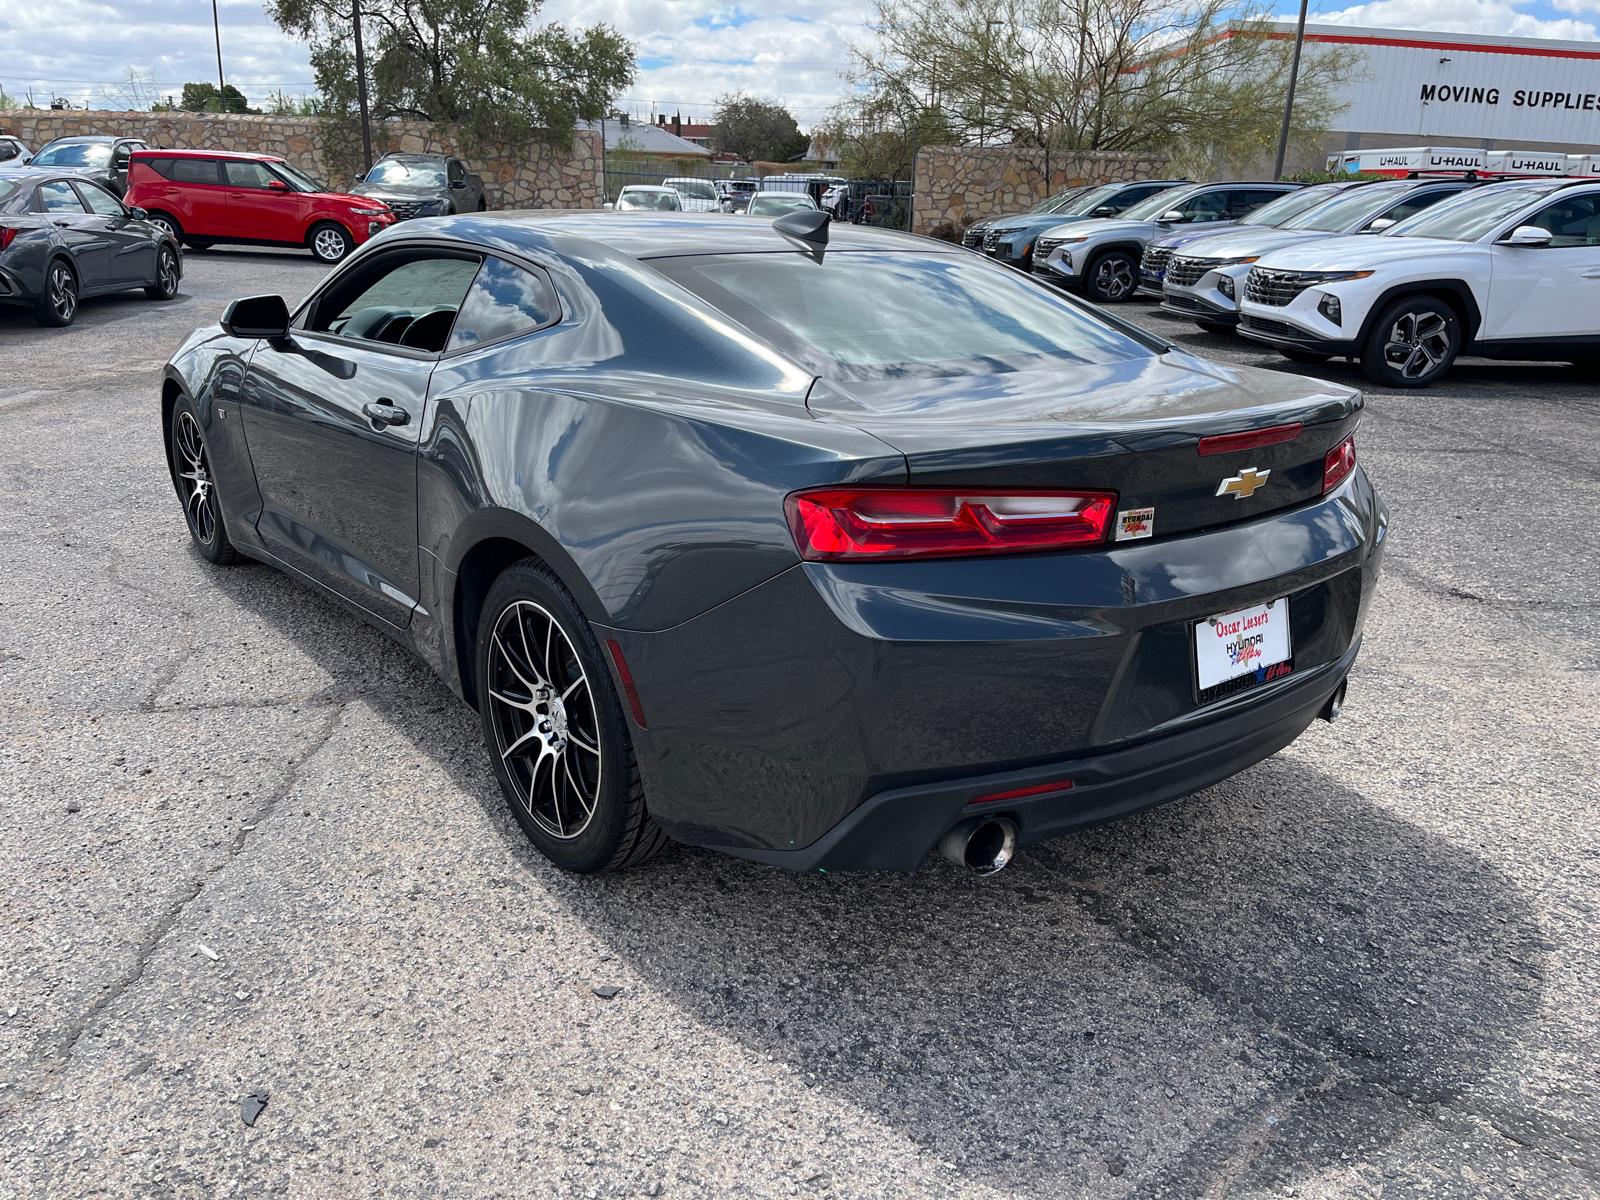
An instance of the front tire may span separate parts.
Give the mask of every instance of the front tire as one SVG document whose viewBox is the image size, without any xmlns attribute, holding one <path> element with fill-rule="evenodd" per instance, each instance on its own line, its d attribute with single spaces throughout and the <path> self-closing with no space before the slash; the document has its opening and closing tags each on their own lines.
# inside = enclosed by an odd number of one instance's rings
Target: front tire
<svg viewBox="0 0 1600 1200">
<path fill-rule="evenodd" d="M 156 279 L 155 284 L 145 289 L 146 298 L 157 301 L 169 301 L 177 295 L 181 275 L 177 253 L 170 246 L 162 245 L 157 248 Z"/>
<path fill-rule="evenodd" d="M 1461 344 L 1460 322 L 1455 312 L 1447 303 L 1430 296 L 1415 296 L 1399 299 L 1384 309 L 1374 323 L 1363 347 L 1361 358 L 1363 368 L 1368 377 L 1380 385 L 1397 388 L 1420 388 L 1429 386 L 1449 370 L 1457 357 Z"/>
<path fill-rule="evenodd" d="M 185 397 L 180 398 L 173 411 L 171 431 L 171 458 L 175 484 L 191 537 L 202 556 L 215 565 L 231 565 L 239 557 L 226 531 L 202 426 L 191 402 Z"/>
<path fill-rule="evenodd" d="M 347 230 L 333 222 L 324 222 L 312 227 L 308 234 L 307 243 L 309 249 L 319 261 L 330 264 L 340 262 L 354 250 L 354 240 Z"/>
<path fill-rule="evenodd" d="M 666 838 L 648 816 L 624 712 L 595 637 L 568 590 L 544 564 L 530 557 L 507 568 L 490 588 L 480 619 L 476 660 L 480 710 L 487 745 L 510 810 L 531 841 L 558 867 L 583 875 L 615 870 L 643 863 L 664 845 Z"/>
<path fill-rule="evenodd" d="M 54 259 L 46 267 L 44 286 L 35 304 L 35 319 L 41 326 L 59 328 L 71 325 L 77 315 L 79 299 L 77 278 L 69 264 L 63 259 Z"/>
<path fill-rule="evenodd" d="M 1131 299 L 1138 286 L 1138 261 L 1130 254 L 1123 251 L 1109 251 L 1094 258 L 1089 264 L 1085 273 L 1084 287 L 1087 298 L 1099 303 L 1120 303 Z"/>
</svg>

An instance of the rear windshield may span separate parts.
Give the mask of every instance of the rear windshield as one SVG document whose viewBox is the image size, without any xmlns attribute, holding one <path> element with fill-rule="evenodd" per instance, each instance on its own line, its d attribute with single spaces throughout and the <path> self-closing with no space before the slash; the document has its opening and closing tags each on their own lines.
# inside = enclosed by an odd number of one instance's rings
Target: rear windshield
<svg viewBox="0 0 1600 1200">
<path fill-rule="evenodd" d="M 780 216 L 786 213 L 798 210 L 811 210 L 817 207 L 808 195 L 796 193 L 775 195 L 757 195 L 750 202 L 747 215 L 756 216 Z"/>
<path fill-rule="evenodd" d="M 1555 190 L 1551 184 L 1538 183 L 1519 186 L 1498 187 L 1466 193 L 1448 202 L 1417 214 L 1386 231 L 1386 236 L 1405 236 L 1472 242 L 1494 230 L 1503 220 Z"/>
<path fill-rule="evenodd" d="M 1056 293 L 1014 272 L 964 255 L 848 252 L 823 254 L 821 262 L 808 255 L 781 253 L 698 256 L 653 260 L 650 264 L 819 374 L 841 381 L 920 376 L 992 374 L 1062 363 L 1108 362 L 1149 356 L 1152 351 L 1100 323 Z"/>
<path fill-rule="evenodd" d="M 1325 185 L 1290 192 L 1254 210 L 1241 220 L 1240 224 L 1274 227 L 1326 202 L 1338 194 L 1339 185 Z"/>
<path fill-rule="evenodd" d="M 626 211 L 682 211 L 682 206 L 677 192 L 664 191 L 625 191 L 618 196 L 617 208 Z"/>
<path fill-rule="evenodd" d="M 716 200 L 716 193 L 711 183 L 699 180 L 671 180 L 665 184 L 687 198 L 698 200 Z"/>
<path fill-rule="evenodd" d="M 1282 228 L 1311 230 L 1322 232 L 1343 232 L 1395 202 L 1408 191 L 1414 190 L 1413 184 L 1373 184 L 1359 187 L 1351 194 L 1326 203 L 1284 223 Z"/>
<path fill-rule="evenodd" d="M 35 157 L 31 165 L 36 166 L 100 168 L 110 164 L 112 156 L 112 146 L 104 143 L 76 143 L 48 147 Z"/>
</svg>

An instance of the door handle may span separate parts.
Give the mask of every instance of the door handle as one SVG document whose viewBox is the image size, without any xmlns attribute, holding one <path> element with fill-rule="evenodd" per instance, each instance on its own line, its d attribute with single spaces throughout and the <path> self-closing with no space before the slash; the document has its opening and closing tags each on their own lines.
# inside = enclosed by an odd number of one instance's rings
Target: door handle
<svg viewBox="0 0 1600 1200">
<path fill-rule="evenodd" d="M 408 410 L 388 403 L 381 398 L 378 402 L 368 402 L 363 405 L 362 412 L 375 425 L 396 426 L 408 424 L 411 416 Z"/>
<path fill-rule="evenodd" d="M 53 221 L 53 224 L 58 227 L 67 228 L 71 226 L 71 222 L 69 220 L 59 219 Z"/>
<path fill-rule="evenodd" d="M 1581 274 L 1583 278 L 1600 278 L 1600 267 L 1596 267 L 1585 271 Z"/>
</svg>

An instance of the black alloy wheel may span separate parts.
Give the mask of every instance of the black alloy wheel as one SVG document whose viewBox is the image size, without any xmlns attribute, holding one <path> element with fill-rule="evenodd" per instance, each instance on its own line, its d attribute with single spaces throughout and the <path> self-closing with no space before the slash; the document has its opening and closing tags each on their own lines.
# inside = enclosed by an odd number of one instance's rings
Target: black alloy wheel
<svg viewBox="0 0 1600 1200">
<path fill-rule="evenodd" d="M 180 225 L 176 218 L 164 212 L 154 211 L 147 214 L 146 221 L 163 229 L 176 241 L 181 243 L 183 239 L 183 233 Z"/>
<path fill-rule="evenodd" d="M 557 866 L 578 873 L 598 873 L 636 865 L 653 856 L 667 840 L 648 815 L 622 706 L 594 635 L 565 585 L 538 560 L 530 557 L 508 568 L 492 585 L 480 617 L 476 660 L 479 702 L 487 744 L 511 812 L 532 842 Z"/>
<path fill-rule="evenodd" d="M 354 241 L 350 234 L 341 226 L 333 222 L 324 222 L 312 227 L 308 234 L 307 244 L 314 256 L 320 261 L 331 264 L 341 261 L 354 250 Z"/>
<path fill-rule="evenodd" d="M 180 272 L 177 252 L 167 245 L 163 245 L 157 247 L 156 266 L 156 282 L 144 290 L 146 295 L 150 300 L 163 301 L 170 300 L 176 296 L 179 288 Z"/>
<path fill-rule="evenodd" d="M 1445 302 L 1431 296 L 1414 296 L 1399 299 L 1384 309 L 1375 321 L 1362 349 L 1361 361 L 1365 373 L 1377 384 L 1397 388 L 1420 388 L 1429 386 L 1449 370 L 1459 353 L 1461 345 L 1460 323 L 1455 311 Z"/>
<path fill-rule="evenodd" d="M 229 565 L 237 559 L 237 553 L 226 533 L 201 423 L 188 398 L 182 398 L 173 411 L 171 434 L 171 461 L 174 481 L 191 537 L 204 558 L 217 565 Z"/>
<path fill-rule="evenodd" d="M 51 261 L 46 268 L 44 286 L 35 304 L 35 318 L 42 327 L 65 327 L 72 324 L 77 314 L 79 301 L 77 277 L 65 259 L 58 258 Z"/>
<path fill-rule="evenodd" d="M 1089 264 L 1085 274 L 1085 290 L 1089 299 L 1101 303 L 1120 303 L 1131 299 L 1137 287 L 1138 277 L 1138 261 L 1126 251 L 1109 251 L 1094 258 Z"/>
</svg>

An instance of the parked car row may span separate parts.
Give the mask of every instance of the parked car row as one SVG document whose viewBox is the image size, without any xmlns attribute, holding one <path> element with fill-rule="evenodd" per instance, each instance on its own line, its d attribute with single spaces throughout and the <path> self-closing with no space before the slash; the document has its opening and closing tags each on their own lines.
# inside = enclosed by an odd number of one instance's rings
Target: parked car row
<svg viewBox="0 0 1600 1200">
<path fill-rule="evenodd" d="M 667 179 L 660 185 L 629 184 L 622 188 L 615 202 L 607 202 L 604 207 L 621 211 L 671 211 L 736 213 L 758 217 L 777 217 L 796 210 L 815 210 L 819 207 L 808 193 L 791 190 L 741 190 L 737 209 L 728 199 L 709 203 L 698 189 L 685 186 L 691 184 L 711 188 L 709 181 L 691 179 Z"/>
<path fill-rule="evenodd" d="M 1213 333 L 1238 332 L 1301 363 L 1341 356 L 1359 360 L 1372 380 L 1393 387 L 1425 387 L 1445 373 L 1463 352 L 1491 358 L 1600 363 L 1600 181 L 1566 176 L 1497 180 L 1460 174 L 1377 181 L 1343 181 L 1307 187 L 1286 183 L 1179 184 L 1147 181 L 1145 199 L 1127 204 L 1134 185 L 1114 184 L 1053 197 L 1028 213 L 995 219 L 967 231 L 965 246 L 1105 304 L 1128 300 L 1141 290 L 1161 296 L 1163 308 Z"/>
</svg>

